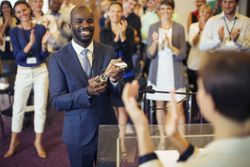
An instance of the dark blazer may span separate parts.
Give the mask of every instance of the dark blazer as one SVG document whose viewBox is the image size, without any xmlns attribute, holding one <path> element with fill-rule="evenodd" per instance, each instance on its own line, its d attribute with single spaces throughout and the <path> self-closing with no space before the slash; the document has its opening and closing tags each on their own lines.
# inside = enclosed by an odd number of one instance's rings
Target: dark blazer
<svg viewBox="0 0 250 167">
<path fill-rule="evenodd" d="M 69 144 L 86 145 L 97 136 L 98 126 L 101 124 L 116 124 L 117 122 L 110 101 L 110 93 L 118 95 L 121 94 L 121 83 L 114 87 L 108 80 L 108 85 L 107 90 L 98 96 L 89 96 L 87 92 L 88 79 L 79 61 L 71 43 L 69 43 L 51 56 L 49 66 L 50 92 L 52 105 L 59 111 L 64 111 L 64 119 L 63 134 L 62 136 L 64 143 Z M 108 65 L 114 54 L 113 48 L 94 41 L 93 61 L 92 72 L 93 77 L 102 73 Z"/>
</svg>

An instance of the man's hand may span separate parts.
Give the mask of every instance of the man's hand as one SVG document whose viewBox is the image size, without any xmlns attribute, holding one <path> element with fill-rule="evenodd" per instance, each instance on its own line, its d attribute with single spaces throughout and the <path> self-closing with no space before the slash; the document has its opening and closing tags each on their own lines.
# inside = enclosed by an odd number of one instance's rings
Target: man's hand
<svg viewBox="0 0 250 167">
<path fill-rule="evenodd" d="M 121 79 L 125 69 L 115 65 L 116 63 L 120 63 L 123 61 L 120 59 L 112 59 L 109 64 L 104 73 L 109 77 L 112 82 L 115 82 Z"/>
<path fill-rule="evenodd" d="M 219 38 L 221 42 L 224 40 L 224 35 L 225 37 L 224 30 L 224 26 L 221 26 L 218 31 Z"/>
<path fill-rule="evenodd" d="M 107 84 L 107 82 L 99 82 L 97 81 L 99 77 L 99 76 L 94 77 L 96 78 L 92 78 L 88 80 L 89 85 L 88 86 L 87 91 L 88 89 L 88 94 L 91 95 L 99 95 L 106 90 Z"/>
<path fill-rule="evenodd" d="M 231 33 L 231 37 L 230 35 L 231 39 L 232 40 L 235 42 L 236 42 L 240 35 L 240 29 L 234 29 Z"/>
</svg>

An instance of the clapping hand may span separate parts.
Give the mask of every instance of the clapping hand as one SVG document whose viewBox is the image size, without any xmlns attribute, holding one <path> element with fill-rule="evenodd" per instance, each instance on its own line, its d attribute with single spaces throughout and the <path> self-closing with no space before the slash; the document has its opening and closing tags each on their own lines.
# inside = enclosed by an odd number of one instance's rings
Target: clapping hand
<svg viewBox="0 0 250 167">
<path fill-rule="evenodd" d="M 108 76 L 112 82 L 115 82 L 121 79 L 125 69 L 115 65 L 116 63 L 120 63 L 123 61 L 120 59 L 112 59 L 109 64 L 104 73 L 104 74 Z"/>
<path fill-rule="evenodd" d="M 43 50 L 46 50 L 47 49 L 46 46 L 47 43 L 49 38 L 50 38 L 51 34 L 50 31 L 45 31 L 47 32 L 43 35 L 42 40 L 42 46 Z"/>
<path fill-rule="evenodd" d="M 219 38 L 222 42 L 224 39 L 224 35 L 225 37 L 224 32 L 224 26 L 221 26 L 218 31 Z"/>
<path fill-rule="evenodd" d="M 152 37 L 153 42 L 158 43 L 159 38 L 159 34 L 157 32 L 153 32 Z"/>
<path fill-rule="evenodd" d="M 234 42 L 237 41 L 238 37 L 239 39 L 240 33 L 240 29 L 234 29 L 231 33 L 230 38 L 231 36 L 231 38 Z"/>
<path fill-rule="evenodd" d="M 120 33 L 120 38 L 122 42 L 126 40 L 126 31 L 128 24 L 126 20 L 121 20 L 120 25 L 120 31 L 119 35 Z"/>
<path fill-rule="evenodd" d="M 35 29 L 32 29 L 30 34 L 30 38 L 29 41 L 31 44 L 32 46 L 35 42 L 35 38 L 36 40 L 35 33 Z"/>
<path fill-rule="evenodd" d="M 87 90 L 88 90 L 88 94 L 91 95 L 99 95 L 106 90 L 107 84 L 107 82 L 97 82 L 97 81 L 99 77 L 100 76 L 97 76 L 88 80 L 88 85 L 89 83 Z"/>
</svg>

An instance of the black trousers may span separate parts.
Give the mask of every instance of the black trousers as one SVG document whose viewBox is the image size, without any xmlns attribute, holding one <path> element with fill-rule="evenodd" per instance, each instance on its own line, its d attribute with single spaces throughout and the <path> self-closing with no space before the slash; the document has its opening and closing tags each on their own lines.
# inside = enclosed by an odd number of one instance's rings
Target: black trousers
<svg viewBox="0 0 250 167">
<path fill-rule="evenodd" d="M 70 162 L 71 166 L 72 167 L 93 167 L 93 163 L 94 165 L 96 163 L 97 151 L 97 136 L 88 144 L 83 146 L 79 145 L 77 145 L 67 144 L 67 149 Z"/>
</svg>

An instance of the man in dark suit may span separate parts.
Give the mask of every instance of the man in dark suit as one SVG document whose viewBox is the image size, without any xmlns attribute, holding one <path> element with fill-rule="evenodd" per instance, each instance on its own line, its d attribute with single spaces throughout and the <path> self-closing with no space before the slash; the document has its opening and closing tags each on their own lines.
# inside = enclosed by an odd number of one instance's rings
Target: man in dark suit
<svg viewBox="0 0 250 167">
<path fill-rule="evenodd" d="M 68 153 L 70 161 L 72 167 L 93 167 L 96 157 L 97 148 L 98 126 L 101 124 L 115 124 L 117 121 L 110 102 L 110 94 L 112 93 L 117 95 L 121 93 L 122 84 L 118 82 L 124 70 L 112 64 L 122 61 L 118 59 L 113 59 L 114 51 L 111 47 L 104 45 L 93 40 L 94 28 L 94 19 L 92 11 L 87 6 L 77 6 L 70 12 L 70 25 L 74 39 L 68 44 L 52 55 L 50 60 L 49 67 L 50 91 L 52 104 L 55 106 L 58 111 L 64 111 L 64 120 L 63 133 L 62 137 L 64 142 L 67 146 Z M 85 59 L 81 52 L 86 49 L 85 56 L 87 56 L 88 60 Z M 99 76 L 103 73 L 106 74 L 104 78 Z M 90 66 L 92 69 L 86 69 L 86 66 Z M 84 64 L 88 61 L 89 65 Z"/>
</svg>

